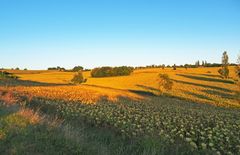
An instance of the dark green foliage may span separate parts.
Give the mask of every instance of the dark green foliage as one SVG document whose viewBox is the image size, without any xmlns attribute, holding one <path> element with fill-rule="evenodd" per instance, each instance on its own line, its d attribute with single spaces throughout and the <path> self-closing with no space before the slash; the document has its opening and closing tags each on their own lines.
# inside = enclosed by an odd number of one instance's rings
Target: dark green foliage
<svg viewBox="0 0 240 155">
<path fill-rule="evenodd" d="M 84 68 L 82 66 L 76 66 L 71 70 L 75 72 L 82 71 Z"/>
<path fill-rule="evenodd" d="M 172 89 L 173 83 L 169 77 L 168 74 L 159 74 L 159 80 L 158 78 L 159 84 L 159 88 L 161 93 L 163 93 L 163 91 L 170 91 Z"/>
<path fill-rule="evenodd" d="M 173 65 L 173 70 L 176 70 L 176 64 Z"/>
<path fill-rule="evenodd" d="M 199 67 L 200 65 L 200 61 L 198 60 L 195 64 L 196 67 Z"/>
<path fill-rule="evenodd" d="M 75 84 L 79 84 L 83 83 L 87 81 L 87 79 L 84 79 L 82 72 L 78 72 L 78 73 L 74 75 L 73 79 L 70 81 L 73 82 Z"/>
<path fill-rule="evenodd" d="M 7 78 L 18 79 L 18 77 L 8 72 L 4 71 L 0 71 L 0 78 Z"/>
<path fill-rule="evenodd" d="M 133 72 L 133 68 L 131 67 L 123 66 L 121 67 L 108 67 L 94 68 L 91 72 L 91 76 L 94 77 L 105 77 L 118 76 L 122 76 L 129 75 Z"/>
<path fill-rule="evenodd" d="M 240 80 L 240 57 L 239 55 L 237 62 L 238 63 L 236 67 L 235 66 L 235 71 L 239 82 Z"/>
<path fill-rule="evenodd" d="M 56 66 L 58 67 L 49 67 L 48 70 L 52 70 L 65 71 L 66 69 L 62 67 Z"/>
<path fill-rule="evenodd" d="M 165 65 L 163 63 L 162 68 L 163 69 L 165 69 Z"/>
<path fill-rule="evenodd" d="M 229 65 L 228 60 L 228 56 L 226 51 L 224 51 L 222 58 L 222 68 L 218 70 L 219 74 L 224 78 L 228 78 L 229 76 L 229 71 L 228 67 Z"/>
<path fill-rule="evenodd" d="M 240 77 L 240 66 L 237 66 L 236 69 L 236 74 L 239 79 Z"/>
<path fill-rule="evenodd" d="M 218 71 L 219 74 L 224 78 L 228 78 L 229 75 L 229 71 L 228 67 L 223 67 L 224 68 L 220 68 Z"/>
</svg>

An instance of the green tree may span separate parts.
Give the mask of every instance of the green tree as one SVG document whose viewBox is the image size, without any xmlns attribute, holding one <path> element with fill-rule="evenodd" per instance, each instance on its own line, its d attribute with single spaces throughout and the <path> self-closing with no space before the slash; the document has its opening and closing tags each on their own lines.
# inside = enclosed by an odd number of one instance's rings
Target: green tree
<svg viewBox="0 0 240 155">
<path fill-rule="evenodd" d="M 132 67 L 122 66 L 120 67 L 108 67 L 94 68 L 91 72 L 91 76 L 94 77 L 103 77 L 118 76 L 124 76 L 129 75 L 133 72 L 134 68 Z"/>
<path fill-rule="evenodd" d="M 71 70 L 75 72 L 82 71 L 84 68 L 82 66 L 76 66 Z"/>
<path fill-rule="evenodd" d="M 200 65 L 200 61 L 198 60 L 195 64 L 196 67 L 199 67 Z"/>
<path fill-rule="evenodd" d="M 176 70 L 176 64 L 173 65 L 173 70 Z"/>
<path fill-rule="evenodd" d="M 224 51 L 222 58 L 222 65 L 221 69 L 218 70 L 219 74 L 224 78 L 228 78 L 229 76 L 229 69 L 228 68 L 229 64 L 228 60 L 229 61 L 228 55 L 226 51 Z"/>
<path fill-rule="evenodd" d="M 160 94 L 162 94 L 166 91 L 168 91 L 172 90 L 173 83 L 170 78 L 168 74 L 159 74 L 158 77 L 158 81 Z"/>
<path fill-rule="evenodd" d="M 239 104 L 240 102 L 240 54 L 238 57 L 237 64 L 236 68 L 235 68 L 237 80 L 236 85 L 237 83 L 238 89 L 236 93 L 236 96 L 238 100 Z"/>
<path fill-rule="evenodd" d="M 239 54 L 237 62 L 238 66 L 237 64 L 235 71 L 236 69 L 236 75 L 238 79 L 239 82 L 240 78 L 240 56 Z"/>
<path fill-rule="evenodd" d="M 83 83 L 87 81 L 88 80 L 84 78 L 82 72 L 81 71 L 77 73 L 76 73 L 71 81 L 71 82 L 75 84 L 79 84 Z"/>
<path fill-rule="evenodd" d="M 162 69 L 165 69 L 165 64 L 163 64 L 162 67 Z"/>
</svg>

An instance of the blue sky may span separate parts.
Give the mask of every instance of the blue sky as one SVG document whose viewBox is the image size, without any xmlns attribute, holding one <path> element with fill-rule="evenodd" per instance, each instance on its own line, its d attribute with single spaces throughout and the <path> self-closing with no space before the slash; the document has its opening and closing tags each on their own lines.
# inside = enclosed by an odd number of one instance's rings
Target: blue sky
<svg viewBox="0 0 240 155">
<path fill-rule="evenodd" d="M 220 62 L 223 51 L 227 49 L 231 62 L 236 62 L 237 56 L 240 52 L 240 0 L 94 0 L 5 0 L 0 0 L 0 67 L 16 68 L 14 67 L 37 69 L 45 69 L 52 66 L 61 66 L 69 68 L 79 65 L 89 68 L 100 66 L 112 66 L 129 65 L 133 66 L 157 64 L 178 64 L 193 63 L 197 60 L 206 60 L 209 62 Z"/>
</svg>

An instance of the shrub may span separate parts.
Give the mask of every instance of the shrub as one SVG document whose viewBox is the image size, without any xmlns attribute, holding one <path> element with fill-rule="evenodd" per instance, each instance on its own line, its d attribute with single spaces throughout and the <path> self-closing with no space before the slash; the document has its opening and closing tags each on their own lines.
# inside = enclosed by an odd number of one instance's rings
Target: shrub
<svg viewBox="0 0 240 155">
<path fill-rule="evenodd" d="M 229 60 L 227 52 L 225 50 L 222 57 L 222 68 L 218 70 L 219 74 L 224 78 L 228 78 L 229 76 L 229 72 L 228 65 L 229 67 L 228 58 Z"/>
<path fill-rule="evenodd" d="M 176 64 L 173 65 L 173 70 L 176 70 Z"/>
<path fill-rule="evenodd" d="M 228 67 L 222 67 L 224 68 L 220 68 L 218 71 L 218 72 L 222 77 L 223 78 L 228 78 L 229 74 L 229 70 Z"/>
<path fill-rule="evenodd" d="M 164 91 L 168 91 L 172 90 L 173 83 L 169 77 L 168 74 L 159 74 L 158 78 L 159 76 L 158 82 L 159 80 L 159 89 L 161 94 L 163 94 Z"/>
<path fill-rule="evenodd" d="M 82 72 L 77 72 L 79 73 L 76 73 L 71 81 L 71 82 L 75 84 L 79 84 L 83 83 L 87 81 L 87 79 L 84 79 Z"/>
<path fill-rule="evenodd" d="M 133 71 L 133 68 L 131 67 L 124 66 L 120 67 L 108 67 L 94 68 L 91 72 L 91 76 L 94 77 L 103 77 L 118 76 L 130 75 Z"/>
<path fill-rule="evenodd" d="M 74 72 L 82 71 L 83 69 L 83 67 L 81 66 L 76 66 L 71 70 Z"/>
<path fill-rule="evenodd" d="M 4 71 L 0 71 L 0 78 L 7 78 L 18 79 L 18 77 L 8 72 Z"/>
</svg>

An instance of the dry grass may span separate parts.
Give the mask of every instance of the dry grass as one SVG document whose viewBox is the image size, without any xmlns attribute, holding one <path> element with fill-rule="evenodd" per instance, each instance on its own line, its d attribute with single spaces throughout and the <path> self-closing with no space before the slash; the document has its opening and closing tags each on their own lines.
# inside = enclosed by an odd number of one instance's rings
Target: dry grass
<svg viewBox="0 0 240 155">
<path fill-rule="evenodd" d="M 16 91 L 32 97 L 32 96 L 45 98 L 48 99 L 58 99 L 68 101 L 80 101 L 84 103 L 89 104 L 95 103 L 105 97 L 109 100 L 114 101 L 115 101 L 120 97 L 124 97 L 134 99 L 134 100 L 143 99 L 141 96 L 131 92 L 120 90 L 116 90 L 114 89 L 97 87 L 84 85 L 81 85 L 77 86 L 34 86 L 30 87 L 24 86 L 26 87 L 20 86 L 7 88 L 7 89 L 11 91 Z M 2 89 L 6 89 L 6 88 L 2 88 Z"/>
<path fill-rule="evenodd" d="M 23 108 L 19 110 L 16 114 L 21 117 L 28 119 L 29 123 L 32 124 L 37 124 L 39 123 L 44 119 L 42 115 L 41 117 L 38 112 L 34 112 L 33 110 L 25 108 Z"/>
</svg>

